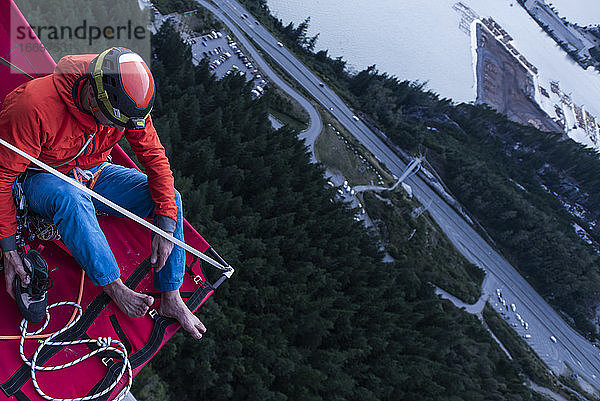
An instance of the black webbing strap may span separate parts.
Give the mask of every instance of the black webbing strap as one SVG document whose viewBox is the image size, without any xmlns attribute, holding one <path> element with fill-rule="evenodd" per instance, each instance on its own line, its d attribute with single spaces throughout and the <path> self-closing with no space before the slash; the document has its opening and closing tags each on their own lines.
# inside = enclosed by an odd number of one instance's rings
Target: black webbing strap
<svg viewBox="0 0 600 401">
<path fill-rule="evenodd" d="M 29 397 L 28 397 L 20 390 L 14 394 L 15 398 L 19 401 L 31 401 Z"/>
<path fill-rule="evenodd" d="M 56 341 L 72 341 L 80 338 L 85 335 L 87 330 L 98 316 L 111 300 L 109 296 L 102 292 L 91 302 L 76 325 L 55 338 Z M 15 395 L 30 378 L 30 368 L 27 364 L 23 363 L 19 369 L 5 382 L 0 385 L 0 387 L 7 397 Z M 145 259 L 129 277 L 125 283 L 127 287 L 134 289 L 152 268 L 149 259 Z M 62 346 L 51 346 L 47 346 L 39 353 L 37 361 L 41 366 L 64 347 Z"/>
<path fill-rule="evenodd" d="M 143 364 L 157 352 L 164 338 L 165 332 L 168 326 L 177 323 L 175 319 L 158 316 L 155 320 L 151 334 L 146 344 L 141 348 L 129 357 L 132 369 L 136 368 Z M 89 395 L 100 392 L 113 383 L 122 368 L 123 360 L 118 360 L 109 366 L 108 370 L 105 376 L 88 394 Z M 197 308 L 202 300 L 207 296 L 209 292 L 214 291 L 214 287 L 209 282 L 204 282 L 195 290 L 186 303 L 189 309 L 193 310 Z M 107 401 L 111 394 L 96 398 L 97 401 Z"/>
<path fill-rule="evenodd" d="M 161 292 L 146 292 L 143 294 L 148 295 L 154 298 L 161 298 L 162 294 Z M 191 291 L 182 291 L 181 293 L 180 291 L 180 295 L 183 299 L 187 298 L 190 298 L 193 294 L 193 292 Z"/>
<path fill-rule="evenodd" d="M 132 353 L 132 347 L 130 342 L 127 336 L 123 330 L 116 316 L 117 315 L 112 314 L 114 315 L 109 316 L 109 319 L 113 328 L 119 339 L 123 344 L 128 354 Z"/>
<path fill-rule="evenodd" d="M 90 391 L 87 396 L 101 392 L 105 389 L 109 387 L 116 379 L 122 367 L 123 362 L 120 361 L 109 364 L 107 372 L 103 379 L 96 384 Z M 107 401 L 111 394 L 110 392 L 103 396 L 95 398 L 94 401 Z"/>
</svg>

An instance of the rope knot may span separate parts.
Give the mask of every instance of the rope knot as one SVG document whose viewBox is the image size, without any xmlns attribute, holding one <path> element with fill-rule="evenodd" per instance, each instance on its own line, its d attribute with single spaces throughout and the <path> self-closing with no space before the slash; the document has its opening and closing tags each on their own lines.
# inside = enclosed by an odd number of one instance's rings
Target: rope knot
<svg viewBox="0 0 600 401">
<path fill-rule="evenodd" d="M 112 338 L 110 337 L 98 337 L 96 340 L 97 345 L 100 347 L 106 348 L 112 345 Z"/>
</svg>

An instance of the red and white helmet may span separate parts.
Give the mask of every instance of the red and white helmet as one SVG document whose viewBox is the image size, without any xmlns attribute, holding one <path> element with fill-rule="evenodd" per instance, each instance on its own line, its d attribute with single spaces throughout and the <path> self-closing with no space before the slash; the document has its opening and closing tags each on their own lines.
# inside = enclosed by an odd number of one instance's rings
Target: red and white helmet
<svg viewBox="0 0 600 401">
<path fill-rule="evenodd" d="M 153 106 L 155 95 L 155 87 L 153 77 L 148 66 L 138 54 L 128 49 L 120 47 L 113 47 L 106 50 L 93 59 L 88 68 L 88 73 L 98 105 L 103 114 L 113 123 L 131 129 L 144 129 L 146 120 Z"/>
</svg>

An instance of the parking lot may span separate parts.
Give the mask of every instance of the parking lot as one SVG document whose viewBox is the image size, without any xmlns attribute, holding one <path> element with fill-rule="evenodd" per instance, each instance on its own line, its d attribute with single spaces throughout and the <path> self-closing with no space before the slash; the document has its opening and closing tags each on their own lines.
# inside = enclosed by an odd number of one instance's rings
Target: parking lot
<svg viewBox="0 0 600 401">
<path fill-rule="evenodd" d="M 187 43 L 191 46 L 193 61 L 196 65 L 203 59 L 208 60 L 211 71 L 220 79 L 228 75 L 237 73 L 245 76 L 246 81 L 253 81 L 252 95 L 256 97 L 263 95 L 267 82 L 255 66 L 253 62 L 230 36 L 223 32 L 210 31 L 209 33 L 187 39 Z"/>
</svg>

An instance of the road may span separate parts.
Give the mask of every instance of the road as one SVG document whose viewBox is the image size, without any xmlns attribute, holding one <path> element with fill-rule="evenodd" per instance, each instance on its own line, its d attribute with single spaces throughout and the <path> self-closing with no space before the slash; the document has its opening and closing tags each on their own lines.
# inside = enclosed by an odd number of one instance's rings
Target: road
<svg viewBox="0 0 600 401">
<path fill-rule="evenodd" d="M 482 292 L 496 298 L 496 289 L 501 289 L 505 300 L 516 305 L 516 310 L 529 325 L 529 344 L 557 375 L 565 372 L 565 362 L 577 374 L 596 388 L 600 389 L 600 351 L 569 326 L 505 259 L 498 253 L 422 179 L 419 174 L 408 179 L 407 183 L 412 187 L 414 196 L 423 204 L 428 206 L 429 213 L 461 253 L 470 261 L 485 270 L 488 278 Z M 384 144 L 364 123 L 353 118 L 354 113 L 344 104 L 340 98 L 283 46 L 278 45 L 278 40 L 252 17 L 240 4 L 232 0 L 214 0 L 214 4 L 198 1 L 227 22 L 236 24 L 234 33 L 244 45 L 240 29 L 293 78 L 318 102 L 323 106 L 394 174 L 400 176 L 406 166 L 397 155 Z M 272 81 L 280 85 L 266 68 L 261 66 Z M 522 336 L 526 333 L 520 324 L 516 329 Z M 558 339 L 556 344 L 551 339 L 551 335 Z M 258 58 L 248 49 L 259 65 Z M 249 18 L 242 18 L 242 14 L 248 14 Z"/>
<path fill-rule="evenodd" d="M 317 110 L 312 103 L 287 84 L 283 79 L 279 77 L 271 67 L 264 59 L 259 52 L 238 27 L 239 22 L 231 18 L 224 12 L 207 1 L 197 0 L 199 4 L 211 11 L 214 15 L 225 23 L 235 36 L 238 42 L 246 49 L 248 54 L 254 59 L 256 66 L 262 71 L 263 75 L 269 77 L 272 83 L 292 97 L 306 110 L 309 115 L 310 122 L 308 128 L 299 134 L 300 139 L 303 139 L 309 148 L 311 156 L 311 162 L 315 163 L 317 162 L 314 156 L 314 144 L 323 127 L 321 118 Z M 236 19 L 244 21 L 239 14 Z M 277 40 L 274 45 L 277 46 Z"/>
</svg>

